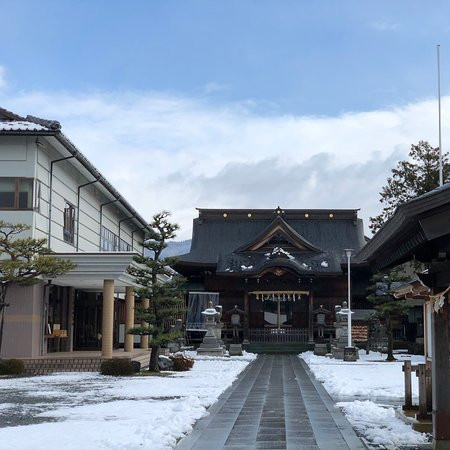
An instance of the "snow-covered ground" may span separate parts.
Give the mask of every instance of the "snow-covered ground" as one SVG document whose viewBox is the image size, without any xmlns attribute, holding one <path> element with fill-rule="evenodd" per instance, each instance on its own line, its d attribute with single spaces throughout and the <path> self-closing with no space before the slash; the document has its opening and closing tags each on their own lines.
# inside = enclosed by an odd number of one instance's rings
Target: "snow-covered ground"
<svg viewBox="0 0 450 450">
<path fill-rule="evenodd" d="M 147 376 L 137 377 L 108 377 L 92 373 L 62 373 L 36 377 L 0 379 L 0 428 L 0 449 L 35 449 L 62 448 L 66 450 L 79 449 L 125 449 L 129 450 L 146 448 L 154 450 L 173 448 L 180 436 L 191 431 L 194 422 L 206 414 L 206 410 L 234 380 L 237 376 L 256 355 L 246 353 L 243 357 L 221 358 L 201 358 L 196 361 L 192 370 L 173 374 L 166 377 Z"/>
<path fill-rule="evenodd" d="M 334 398 L 361 397 L 365 399 L 380 400 L 392 399 L 399 400 L 404 397 L 404 376 L 402 369 L 403 361 L 411 360 L 413 364 L 424 363 L 424 356 L 399 354 L 395 355 L 398 361 L 394 362 L 385 362 L 386 356 L 376 352 L 371 352 L 366 356 L 365 351 L 360 350 L 359 355 L 360 359 L 353 363 L 315 355 L 311 352 L 302 353 L 300 357 L 306 362 L 317 379 L 323 383 L 325 388 Z M 412 380 L 413 396 L 418 396 L 418 387 L 417 378 L 413 375 Z"/>
<path fill-rule="evenodd" d="M 385 362 L 386 356 L 375 352 L 366 355 L 364 350 L 359 352 L 360 359 L 355 362 L 348 362 L 315 355 L 311 352 L 302 353 L 300 357 L 306 362 L 317 379 L 322 382 L 325 388 L 335 400 L 346 400 L 337 403 L 353 426 L 368 442 L 374 448 L 382 448 L 395 449 L 400 447 L 413 448 L 429 441 L 429 436 L 416 432 L 395 415 L 395 409 L 401 406 L 404 396 L 404 375 L 402 371 L 403 360 L 411 360 L 413 364 L 424 363 L 424 356 L 398 354 L 394 356 L 399 360 L 395 362 Z M 418 393 L 417 379 L 413 374 L 412 379 L 413 399 L 417 401 Z"/>
</svg>

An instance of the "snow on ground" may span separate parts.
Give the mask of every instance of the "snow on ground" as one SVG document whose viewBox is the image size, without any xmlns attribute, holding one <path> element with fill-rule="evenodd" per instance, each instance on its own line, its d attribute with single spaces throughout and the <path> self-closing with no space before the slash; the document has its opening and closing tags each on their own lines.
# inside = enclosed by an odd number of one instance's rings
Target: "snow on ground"
<svg viewBox="0 0 450 450">
<path fill-rule="evenodd" d="M 237 376 L 256 355 L 246 353 L 243 357 L 198 359 L 190 371 L 174 373 L 166 377 L 147 376 L 137 377 L 108 377 L 93 373 L 63 373 L 33 377 L 0 379 L 0 399 L 5 400 L 0 405 L 0 436 L 0 449 L 45 449 L 55 447 L 69 449 L 125 449 L 129 450 L 147 448 L 154 450 L 173 448 L 182 435 L 191 431 L 195 421 L 205 415 L 207 409 L 234 380 Z"/>
<path fill-rule="evenodd" d="M 415 431 L 395 415 L 395 409 L 402 403 L 404 396 L 404 375 L 402 371 L 403 360 L 411 360 L 414 365 L 425 361 L 423 356 L 396 354 L 397 362 L 385 362 L 386 355 L 374 352 L 365 355 L 365 351 L 359 351 L 360 359 L 353 363 L 315 355 L 311 352 L 306 352 L 299 355 L 308 365 L 316 378 L 321 381 L 330 395 L 336 399 L 349 400 L 337 403 L 337 407 L 341 408 L 352 425 L 369 443 L 372 448 L 379 448 L 396 449 L 400 447 L 413 448 L 418 445 L 426 444 L 429 440 L 429 436 Z M 413 398 L 417 401 L 418 393 L 418 387 L 417 378 L 412 375 Z M 391 405 L 383 404 L 387 402 Z"/>
<path fill-rule="evenodd" d="M 361 434 L 373 445 L 394 449 L 400 446 L 409 448 L 428 443 L 427 435 L 415 431 L 408 425 L 396 417 L 394 408 L 389 406 L 382 406 L 368 400 L 364 401 L 357 400 L 352 402 L 343 402 L 337 403 L 338 407 L 342 408 L 347 418 L 355 429 Z"/>
<path fill-rule="evenodd" d="M 327 391 L 335 398 L 360 397 L 367 399 L 389 399 L 398 400 L 404 397 L 404 375 L 402 371 L 403 360 L 411 360 L 413 364 L 424 363 L 424 357 L 419 355 L 407 355 L 399 354 L 395 355 L 398 361 L 394 362 L 385 362 L 386 356 L 372 351 L 367 356 L 364 350 L 360 350 L 359 355 L 360 359 L 355 362 L 347 362 L 322 356 L 317 356 L 310 352 L 301 353 L 300 357 L 306 362 L 316 378 L 323 383 Z M 418 388 L 417 377 L 412 376 L 413 397 L 418 397 Z"/>
</svg>

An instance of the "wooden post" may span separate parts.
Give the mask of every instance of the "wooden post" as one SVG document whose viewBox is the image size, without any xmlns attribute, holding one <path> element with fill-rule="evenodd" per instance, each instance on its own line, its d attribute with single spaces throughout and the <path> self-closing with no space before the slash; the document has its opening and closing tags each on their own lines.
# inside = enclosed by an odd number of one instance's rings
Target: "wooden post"
<svg viewBox="0 0 450 450">
<path fill-rule="evenodd" d="M 244 294 L 244 309 L 245 313 L 244 326 L 243 335 L 244 341 L 248 341 L 249 335 L 249 321 L 250 317 L 249 310 L 249 295 L 247 291 L 245 291 Z"/>
<path fill-rule="evenodd" d="M 104 280 L 103 287 L 103 301 L 102 324 L 102 358 L 112 358 L 113 352 L 113 337 L 114 315 L 114 280 Z"/>
<path fill-rule="evenodd" d="M 277 325 L 278 331 L 281 327 L 281 317 L 280 319 L 281 311 L 281 302 L 279 294 L 277 297 Z"/>
<path fill-rule="evenodd" d="M 427 368 L 426 364 L 419 364 L 416 373 L 419 379 L 419 410 L 416 416 L 417 420 L 425 420 L 430 419 L 427 409 L 427 377 L 426 368 Z"/>
<path fill-rule="evenodd" d="M 309 337 L 308 342 L 310 343 L 314 343 L 314 339 L 313 318 L 313 295 L 310 291 L 309 295 L 309 299 L 308 318 L 308 323 Z"/>
<path fill-rule="evenodd" d="M 448 328 L 449 324 L 449 301 L 447 296 L 443 306 L 439 312 L 432 311 L 432 344 L 433 348 L 432 357 L 432 380 L 433 426 L 433 448 L 437 450 L 444 449 L 450 449 L 450 393 L 449 340 Z"/>
<path fill-rule="evenodd" d="M 426 402 L 427 412 L 430 416 L 432 413 L 432 368 L 431 361 L 426 361 Z"/>
<path fill-rule="evenodd" d="M 405 361 L 403 365 L 402 369 L 404 373 L 405 398 L 404 402 L 403 409 L 404 410 L 412 409 L 412 392 L 411 373 L 412 369 L 411 368 L 411 361 Z"/>
</svg>

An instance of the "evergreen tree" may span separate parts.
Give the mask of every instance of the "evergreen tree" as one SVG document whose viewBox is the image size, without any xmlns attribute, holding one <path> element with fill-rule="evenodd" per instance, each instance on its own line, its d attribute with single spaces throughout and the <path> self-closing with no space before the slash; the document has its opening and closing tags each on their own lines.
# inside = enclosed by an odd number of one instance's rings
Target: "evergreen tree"
<svg viewBox="0 0 450 450">
<path fill-rule="evenodd" d="M 159 371 L 158 364 L 158 357 L 160 346 L 172 342 L 182 335 L 180 331 L 173 331 L 173 322 L 184 310 L 184 294 L 180 289 L 180 284 L 184 281 L 172 268 L 176 261 L 177 257 L 162 257 L 162 252 L 167 246 L 167 241 L 175 238 L 179 225 L 169 221 L 170 212 L 163 211 L 153 216 L 153 221 L 149 225 L 152 231 L 151 235 L 143 242 L 144 248 L 151 251 L 152 256 L 139 256 L 134 259 L 142 267 L 130 267 L 129 272 L 142 287 L 138 292 L 141 298 L 149 298 L 149 308 L 137 310 L 137 316 L 141 321 L 146 322 L 148 326 L 136 327 L 129 331 L 130 334 L 151 335 L 151 355 L 149 371 Z"/>
<path fill-rule="evenodd" d="M 387 337 L 388 338 L 387 361 L 394 361 L 393 350 L 393 337 L 392 320 L 393 316 L 405 315 L 410 307 L 406 300 L 399 300 L 394 297 L 395 289 L 399 287 L 403 282 L 407 281 L 409 277 L 405 275 L 401 266 L 400 266 L 384 273 L 377 273 L 371 279 L 371 284 L 368 289 L 369 294 L 366 298 L 373 303 L 377 318 L 385 321 Z"/>
<path fill-rule="evenodd" d="M 46 239 L 21 238 L 17 237 L 22 233 L 30 229 L 29 225 L 21 224 L 12 224 L 0 220 L 0 351 L 2 346 L 4 318 L 6 307 L 9 306 L 6 302 L 7 293 L 9 289 L 13 284 L 22 285 L 29 285 L 37 282 L 43 278 L 52 278 L 65 273 L 74 268 L 75 266 L 72 262 L 55 257 L 46 246 Z"/>
<path fill-rule="evenodd" d="M 392 175 L 387 180 L 387 184 L 382 189 L 380 193 L 380 202 L 384 205 L 382 211 L 378 216 L 370 218 L 370 229 L 375 233 L 393 214 L 397 206 L 409 200 L 432 190 L 439 186 L 439 147 L 433 148 L 427 141 L 419 141 L 418 145 L 412 145 L 409 155 L 409 160 L 399 162 L 396 168 L 392 169 Z M 448 152 L 443 155 L 443 177 L 445 182 L 450 180 L 450 165 L 448 161 Z"/>
</svg>

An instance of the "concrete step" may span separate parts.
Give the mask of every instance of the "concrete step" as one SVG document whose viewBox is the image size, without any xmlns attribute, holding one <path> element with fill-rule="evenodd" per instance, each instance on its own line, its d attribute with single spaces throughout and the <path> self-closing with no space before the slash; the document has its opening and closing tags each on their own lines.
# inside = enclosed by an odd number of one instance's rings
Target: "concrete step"
<svg viewBox="0 0 450 450">
<path fill-rule="evenodd" d="M 297 354 L 306 351 L 314 349 L 314 345 L 306 343 L 297 343 L 287 344 L 279 343 L 281 344 L 273 343 L 250 343 L 247 351 L 260 354 Z"/>
</svg>

